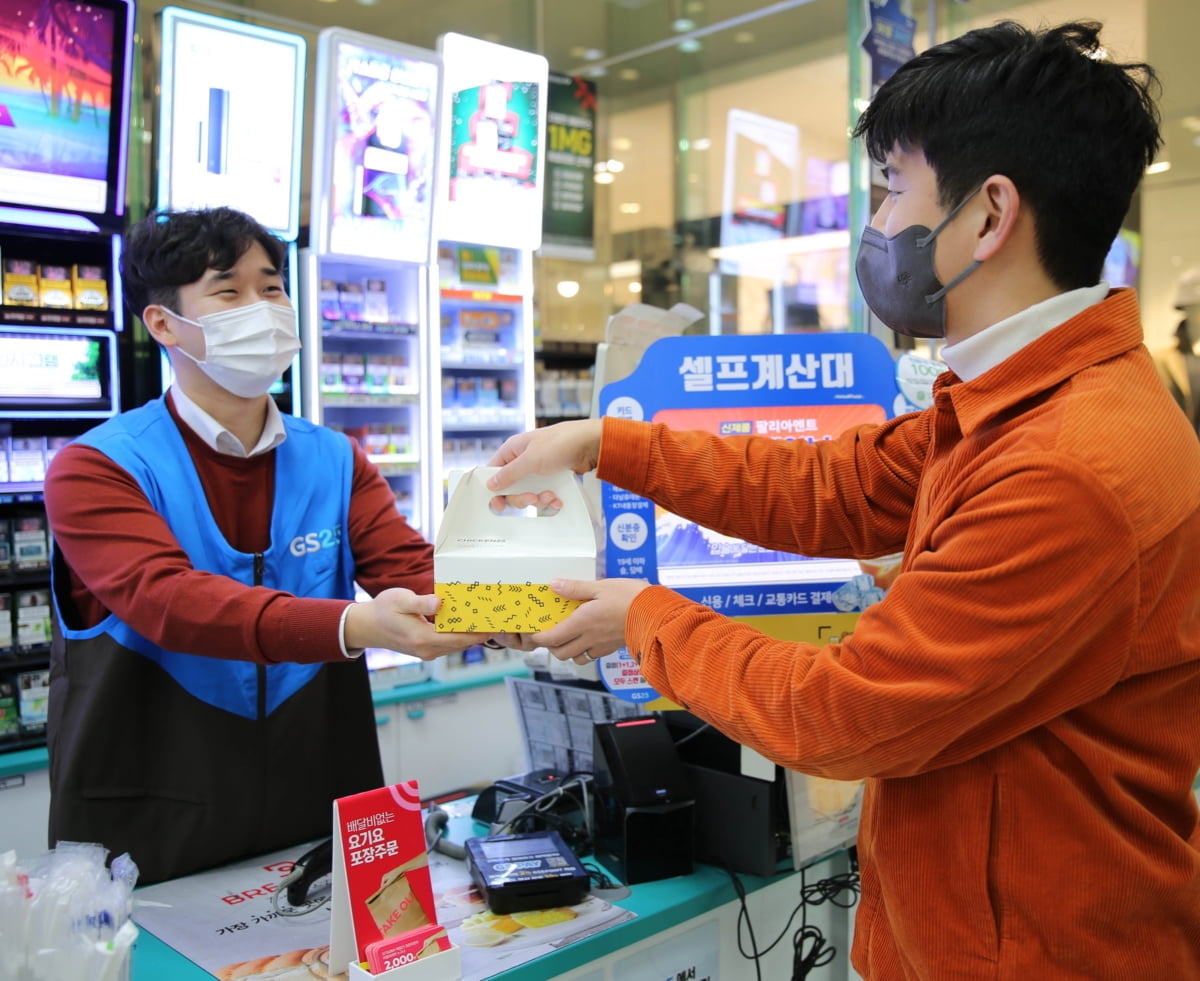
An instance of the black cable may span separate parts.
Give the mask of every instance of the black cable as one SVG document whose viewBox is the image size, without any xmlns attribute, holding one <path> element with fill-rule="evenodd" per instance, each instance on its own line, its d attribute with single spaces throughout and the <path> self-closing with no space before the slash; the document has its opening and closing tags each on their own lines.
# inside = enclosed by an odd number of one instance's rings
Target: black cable
<svg viewBox="0 0 1200 981">
<path fill-rule="evenodd" d="M 836 948 L 828 944 L 819 928 L 806 922 L 808 906 L 816 907 L 828 902 L 843 909 L 851 909 L 857 901 L 859 893 L 859 882 L 856 853 L 850 856 L 851 871 L 828 877 L 811 884 L 807 883 L 805 870 L 801 869 L 800 901 L 793 909 L 784 927 L 772 942 L 762 949 L 758 948 L 748 908 L 745 889 L 735 872 L 724 862 L 722 867 L 731 880 L 740 904 L 737 926 L 738 951 L 744 959 L 754 961 L 757 980 L 761 981 L 761 959 L 771 952 L 787 935 L 797 915 L 801 915 L 801 926 L 792 934 L 793 956 L 793 970 L 792 981 L 805 981 L 814 969 L 830 964 L 836 954 Z M 749 936 L 751 950 L 747 953 L 743 940 L 743 923 Z M 843 893 L 849 893 L 849 900 L 841 898 Z"/>
<path fill-rule="evenodd" d="M 705 723 L 675 742 L 676 747 L 681 746 L 703 733 L 707 730 L 712 728 L 711 724 Z"/>
<path fill-rule="evenodd" d="M 824 878 L 810 885 L 806 879 L 806 870 L 801 868 L 801 926 L 793 935 L 793 970 L 792 981 L 803 981 L 817 968 L 828 964 L 836 957 L 837 949 L 827 942 L 821 930 L 807 922 L 807 911 L 810 906 L 814 908 L 828 902 L 842 909 L 851 909 L 859 898 L 859 878 L 857 868 L 857 855 L 851 857 L 851 871 Z M 849 900 L 842 900 L 842 893 L 849 893 Z"/>
<path fill-rule="evenodd" d="M 730 878 L 740 903 L 740 909 L 737 924 L 738 949 L 744 959 L 753 960 L 755 967 L 757 981 L 762 981 L 761 965 L 760 960 L 762 954 L 758 951 L 752 923 L 749 914 L 745 889 L 739 878 L 727 863 L 722 862 L 722 867 Z M 749 935 L 752 953 L 747 954 L 742 944 L 742 931 L 743 921 Z"/>
</svg>

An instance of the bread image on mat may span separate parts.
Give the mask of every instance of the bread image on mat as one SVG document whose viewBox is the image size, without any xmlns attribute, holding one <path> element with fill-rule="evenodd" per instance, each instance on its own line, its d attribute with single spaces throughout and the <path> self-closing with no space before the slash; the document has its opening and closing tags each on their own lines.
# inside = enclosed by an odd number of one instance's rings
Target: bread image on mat
<svg viewBox="0 0 1200 981">
<path fill-rule="evenodd" d="M 461 926 L 463 942 L 466 946 L 479 947 L 496 946 L 523 930 L 537 930 L 575 919 L 578 914 L 569 907 L 558 907 L 548 909 L 499 915 L 486 910 L 463 919 Z"/>
<path fill-rule="evenodd" d="M 316 948 L 300 949 L 281 954 L 263 957 L 231 964 L 216 972 L 215 977 L 220 981 L 312 981 L 316 979 L 328 979 L 334 976 L 329 972 L 328 957 L 328 945 Z"/>
</svg>

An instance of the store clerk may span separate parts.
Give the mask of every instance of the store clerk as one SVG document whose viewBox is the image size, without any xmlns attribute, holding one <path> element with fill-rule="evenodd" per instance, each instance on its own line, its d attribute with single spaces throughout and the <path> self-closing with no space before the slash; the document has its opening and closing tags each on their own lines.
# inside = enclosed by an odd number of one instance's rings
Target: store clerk
<svg viewBox="0 0 1200 981">
<path fill-rule="evenodd" d="M 114 855 L 127 850 L 139 866 L 141 883 L 154 882 L 329 834 L 332 799 L 382 785 L 374 714 L 363 648 L 386 648 L 430 659 L 482 642 L 482 635 L 436 633 L 428 618 L 440 603 L 432 593 L 432 546 L 398 514 L 390 487 L 356 444 L 333 430 L 281 414 L 267 393 L 299 348 L 295 316 L 282 282 L 283 245 L 250 217 L 227 207 L 149 217 L 129 230 L 120 264 L 126 301 L 169 356 L 176 379 L 166 395 L 98 426 L 58 453 L 47 474 L 44 499 L 54 540 L 53 587 L 58 629 L 52 654 L 48 733 L 51 792 L 49 839 L 100 842 Z M 353 603 L 355 581 L 374 598 Z"/>
</svg>

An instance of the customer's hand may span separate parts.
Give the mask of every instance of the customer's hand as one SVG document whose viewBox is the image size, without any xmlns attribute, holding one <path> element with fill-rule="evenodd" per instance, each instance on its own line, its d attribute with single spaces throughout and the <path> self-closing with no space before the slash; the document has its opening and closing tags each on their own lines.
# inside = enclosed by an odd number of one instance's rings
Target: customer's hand
<svg viewBox="0 0 1200 981">
<path fill-rule="evenodd" d="M 529 636 L 532 643 L 545 647 L 558 659 L 584 664 L 608 654 L 625 645 L 624 630 L 629 608 L 636 596 L 650 585 L 647 581 L 635 579 L 606 579 L 596 581 L 554 580 L 550 588 L 565 598 L 584 601 L 565 619 L 552 627 Z"/>
<path fill-rule="evenodd" d="M 506 440 L 487 465 L 501 469 L 488 480 L 488 488 L 499 495 L 490 500 L 493 510 L 501 511 L 506 504 L 520 509 L 534 504 L 541 508 L 561 508 L 562 503 L 553 492 L 530 493 L 503 495 L 504 489 L 521 479 L 533 475 L 550 475 L 566 469 L 581 474 L 594 470 L 599 458 L 602 423 L 599 419 L 567 421 L 516 435 Z"/>
<path fill-rule="evenodd" d="M 485 642 L 492 635 L 484 633 L 460 633 L 438 632 L 428 618 L 435 614 L 442 600 L 435 595 L 420 595 L 402 587 L 384 590 L 369 601 L 354 603 L 346 617 L 343 638 L 348 649 L 381 648 L 411 655 L 427 661 Z"/>
</svg>

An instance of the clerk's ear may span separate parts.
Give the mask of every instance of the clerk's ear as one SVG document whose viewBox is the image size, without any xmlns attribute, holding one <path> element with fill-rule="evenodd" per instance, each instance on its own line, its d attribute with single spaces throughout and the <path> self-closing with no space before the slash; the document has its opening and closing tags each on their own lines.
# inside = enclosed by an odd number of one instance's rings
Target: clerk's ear
<svg viewBox="0 0 1200 981">
<path fill-rule="evenodd" d="M 142 312 L 141 318 L 148 332 L 156 341 L 164 346 L 174 346 L 178 344 L 178 338 L 174 332 L 171 318 L 167 314 L 162 306 L 154 303 L 146 306 Z"/>
<path fill-rule="evenodd" d="M 983 221 L 979 229 L 978 238 L 973 255 L 974 260 L 981 262 L 992 258 L 1011 240 L 1023 216 L 1022 200 L 1013 181 L 1004 175 L 993 175 L 986 180 L 978 193 L 979 200 L 983 207 Z M 1031 220 L 1031 215 L 1024 208 L 1026 220 Z"/>
</svg>

